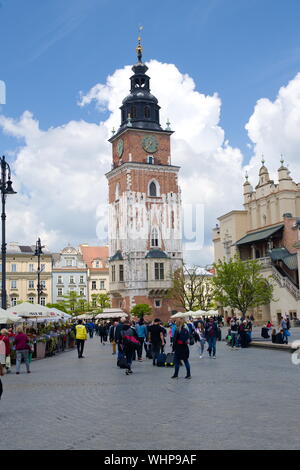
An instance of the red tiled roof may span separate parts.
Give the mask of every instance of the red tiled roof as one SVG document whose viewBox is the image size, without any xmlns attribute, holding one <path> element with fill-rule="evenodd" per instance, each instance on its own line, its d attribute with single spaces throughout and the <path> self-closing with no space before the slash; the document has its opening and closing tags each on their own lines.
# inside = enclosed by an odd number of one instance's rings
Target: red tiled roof
<svg viewBox="0 0 300 470">
<path fill-rule="evenodd" d="M 80 250 L 82 254 L 83 259 L 89 268 L 93 268 L 92 264 L 93 260 L 97 260 L 99 259 L 104 261 L 108 261 L 107 260 L 109 256 L 109 247 L 107 246 L 94 246 L 80 245 Z"/>
</svg>

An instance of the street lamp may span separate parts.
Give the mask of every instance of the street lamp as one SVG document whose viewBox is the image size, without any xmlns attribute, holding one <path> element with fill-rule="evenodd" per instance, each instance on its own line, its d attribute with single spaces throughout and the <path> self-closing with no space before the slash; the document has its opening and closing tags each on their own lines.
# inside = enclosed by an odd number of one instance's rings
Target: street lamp
<svg viewBox="0 0 300 470">
<path fill-rule="evenodd" d="M 1 299 L 2 309 L 7 309 L 6 281 L 6 229 L 5 225 L 6 219 L 5 206 L 6 200 L 6 196 L 12 194 L 16 194 L 12 187 L 11 174 L 10 166 L 6 161 L 4 156 L 2 156 L 1 160 L 1 178 L 0 185 L 1 189 L 2 207 L 2 213 L 1 217 L 2 221 L 2 249 L 1 247 L 2 255 L 2 288 Z"/>
<path fill-rule="evenodd" d="M 43 289 L 42 285 L 40 281 L 40 275 L 41 271 L 40 266 L 40 258 L 41 254 L 43 254 L 42 248 L 46 247 L 44 246 L 43 245 L 42 247 L 40 238 L 39 237 L 36 243 L 35 256 L 38 256 L 38 268 L 37 272 L 38 278 L 37 288 L 38 298 L 38 304 L 40 304 L 40 300 L 41 296 L 43 293 Z"/>
</svg>

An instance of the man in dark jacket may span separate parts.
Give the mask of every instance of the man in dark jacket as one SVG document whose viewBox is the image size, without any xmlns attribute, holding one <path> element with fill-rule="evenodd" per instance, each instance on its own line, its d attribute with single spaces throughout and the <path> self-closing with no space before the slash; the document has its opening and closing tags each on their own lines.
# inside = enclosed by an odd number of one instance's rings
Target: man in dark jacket
<svg viewBox="0 0 300 470">
<path fill-rule="evenodd" d="M 115 340 L 117 344 L 118 350 L 117 360 L 121 359 L 124 356 L 122 344 L 121 345 L 122 341 L 121 333 L 123 329 L 124 323 L 126 320 L 125 316 L 124 318 L 123 316 L 120 320 L 119 324 L 116 326 L 115 333 Z"/>
<path fill-rule="evenodd" d="M 218 328 L 217 324 L 212 317 L 211 317 L 205 327 L 205 337 L 208 343 L 208 347 L 209 357 L 213 357 L 215 360 L 216 356 L 216 343 L 218 335 Z M 210 355 L 213 353 L 213 356 Z"/>
</svg>

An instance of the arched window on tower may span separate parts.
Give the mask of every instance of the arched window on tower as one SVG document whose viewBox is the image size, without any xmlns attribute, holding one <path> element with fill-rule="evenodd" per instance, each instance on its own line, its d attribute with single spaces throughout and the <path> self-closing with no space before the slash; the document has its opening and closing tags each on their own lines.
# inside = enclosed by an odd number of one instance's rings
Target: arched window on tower
<svg viewBox="0 0 300 470">
<path fill-rule="evenodd" d="M 144 109 L 144 117 L 146 118 L 150 118 L 150 109 L 147 105 Z"/>
<path fill-rule="evenodd" d="M 157 247 L 159 246 L 159 242 L 158 231 L 156 227 L 154 227 L 151 232 L 151 247 Z"/>
<path fill-rule="evenodd" d="M 151 181 L 149 185 L 149 189 L 148 193 L 150 197 L 158 197 L 159 195 L 159 186 L 157 182 L 155 181 Z"/>
<path fill-rule="evenodd" d="M 130 114 L 131 118 L 134 118 L 132 119 L 136 118 L 136 106 L 131 106 L 131 110 Z"/>
</svg>

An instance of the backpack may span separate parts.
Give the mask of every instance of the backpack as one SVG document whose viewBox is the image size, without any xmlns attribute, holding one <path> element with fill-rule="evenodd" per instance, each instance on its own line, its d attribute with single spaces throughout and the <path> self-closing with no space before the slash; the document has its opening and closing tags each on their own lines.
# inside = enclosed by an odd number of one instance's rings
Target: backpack
<svg viewBox="0 0 300 470">
<path fill-rule="evenodd" d="M 122 331 L 122 335 L 124 343 L 124 345 L 130 345 L 135 347 L 136 348 L 140 347 L 140 343 L 138 339 L 134 336 L 132 328 L 130 328 L 127 330 Z"/>
</svg>

